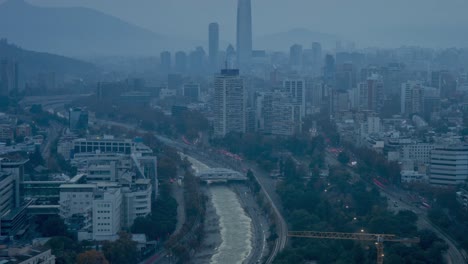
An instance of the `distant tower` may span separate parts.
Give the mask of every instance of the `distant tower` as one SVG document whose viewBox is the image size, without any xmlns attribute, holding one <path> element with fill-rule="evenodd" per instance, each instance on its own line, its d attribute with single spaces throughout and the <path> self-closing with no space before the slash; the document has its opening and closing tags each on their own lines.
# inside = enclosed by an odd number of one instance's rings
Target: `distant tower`
<svg viewBox="0 0 468 264">
<path fill-rule="evenodd" d="M 209 57 L 211 70 L 215 70 L 217 71 L 219 67 L 218 66 L 219 60 L 218 56 L 219 52 L 219 25 L 216 23 L 210 23 L 209 26 Z"/>
<path fill-rule="evenodd" d="M 313 71 L 314 75 L 318 75 L 320 74 L 320 70 L 322 66 L 323 62 L 322 57 L 322 47 L 320 43 L 318 42 L 313 42 L 312 45 L 312 53 L 313 67 Z"/>
<path fill-rule="evenodd" d="M 298 44 L 295 44 L 290 47 L 290 66 L 297 67 L 301 66 L 302 64 L 303 47 L 302 46 Z"/>
<path fill-rule="evenodd" d="M 201 74 L 204 72 L 205 68 L 205 63 L 204 65 L 206 54 L 203 48 L 201 47 L 197 47 L 196 50 L 192 51 L 189 56 L 189 65 L 190 73 L 193 74 Z"/>
<path fill-rule="evenodd" d="M 238 64 L 240 68 L 248 67 L 250 63 L 252 55 L 252 23 L 251 4 L 251 0 L 238 0 L 237 19 L 237 52 Z"/>
<path fill-rule="evenodd" d="M 230 44 L 227 48 L 225 54 L 226 52 L 225 65 L 226 63 L 226 68 L 234 68 L 234 65 L 236 65 L 236 53 L 234 47 Z"/>
<path fill-rule="evenodd" d="M 166 73 L 170 72 L 171 68 L 171 53 L 168 51 L 163 51 L 165 52 L 161 52 L 160 57 L 161 66 L 161 70 Z"/>
<path fill-rule="evenodd" d="M 175 69 L 177 73 L 185 73 L 187 69 L 187 55 L 186 53 L 182 51 L 178 51 L 175 55 Z"/>
<path fill-rule="evenodd" d="M 334 85 L 335 79 L 336 70 L 335 63 L 335 59 L 332 54 L 327 54 L 325 57 L 325 63 L 323 72 L 324 76 L 324 79 L 327 85 Z"/>
</svg>

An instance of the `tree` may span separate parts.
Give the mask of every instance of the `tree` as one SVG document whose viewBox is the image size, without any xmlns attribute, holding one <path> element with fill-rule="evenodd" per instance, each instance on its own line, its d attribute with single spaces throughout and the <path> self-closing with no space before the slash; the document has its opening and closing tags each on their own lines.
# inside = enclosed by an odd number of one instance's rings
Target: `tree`
<svg viewBox="0 0 468 264">
<path fill-rule="evenodd" d="M 47 237 L 62 236 L 66 236 L 68 235 L 67 230 L 67 228 L 63 220 L 58 216 L 51 216 L 53 217 L 48 217 L 44 220 L 45 219 L 39 219 L 38 223 L 39 225 L 39 230 L 42 234 L 42 235 Z"/>
<path fill-rule="evenodd" d="M 35 104 L 31 106 L 30 111 L 31 113 L 36 114 L 41 114 L 43 111 L 42 105 L 40 104 Z"/>
<path fill-rule="evenodd" d="M 32 165 L 34 166 L 43 165 L 45 162 L 39 149 L 40 148 L 36 148 L 34 152 L 33 153 L 29 155 L 29 159 Z"/>
<path fill-rule="evenodd" d="M 88 250 L 90 251 L 86 251 L 78 255 L 77 260 L 77 264 L 109 264 L 109 263 L 105 257 L 102 252 L 99 252 L 95 250 Z"/>
<path fill-rule="evenodd" d="M 294 179 L 298 176 L 297 173 L 297 169 L 296 162 L 290 157 L 285 161 L 284 166 L 284 176 L 288 179 Z"/>
<path fill-rule="evenodd" d="M 348 154 L 344 152 L 340 152 L 337 158 L 340 163 L 344 165 L 348 164 L 350 160 L 350 158 Z"/>
<path fill-rule="evenodd" d="M 123 232 L 121 232 L 118 239 L 114 242 L 106 241 L 103 244 L 102 249 L 106 258 L 110 263 L 115 264 L 134 264 L 138 263 L 138 254 L 136 244 L 131 238 L 130 234 Z"/>
<path fill-rule="evenodd" d="M 67 237 L 55 237 L 46 242 L 45 246 L 51 249 L 52 254 L 56 256 L 56 264 L 72 264 L 76 263 L 76 255 L 79 249 L 79 247 L 74 240 Z"/>
</svg>

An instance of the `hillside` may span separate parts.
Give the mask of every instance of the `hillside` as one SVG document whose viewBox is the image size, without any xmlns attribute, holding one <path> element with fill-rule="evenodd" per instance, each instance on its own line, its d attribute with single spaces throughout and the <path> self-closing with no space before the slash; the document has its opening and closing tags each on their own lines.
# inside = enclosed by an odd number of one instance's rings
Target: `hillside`
<svg viewBox="0 0 468 264">
<path fill-rule="evenodd" d="M 52 54 L 40 52 L 36 52 L 23 49 L 15 45 L 9 43 L 3 38 L 0 42 L 0 60 L 5 58 L 16 62 L 19 64 L 21 78 L 24 79 L 34 77 L 39 73 L 44 73 L 53 72 L 59 75 L 70 75 L 79 77 L 95 73 L 97 69 L 93 64 L 74 59 Z"/>
<path fill-rule="evenodd" d="M 165 38 L 150 31 L 127 23 L 117 18 L 91 9 L 75 7 L 71 8 L 52 8 L 35 6 L 21 0 L 9 0 L 0 5 L 0 38 L 5 38 L 27 49 L 41 51 L 70 56 L 119 55 L 140 55 L 159 54 L 159 50 Z"/>
</svg>

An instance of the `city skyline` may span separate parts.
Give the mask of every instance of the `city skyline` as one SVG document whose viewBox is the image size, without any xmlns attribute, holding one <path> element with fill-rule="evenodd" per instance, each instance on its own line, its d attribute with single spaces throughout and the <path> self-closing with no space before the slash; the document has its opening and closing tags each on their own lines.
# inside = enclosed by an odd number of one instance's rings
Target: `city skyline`
<svg viewBox="0 0 468 264">
<path fill-rule="evenodd" d="M 337 1 L 315 1 L 295 0 L 286 2 L 277 0 L 258 0 L 252 2 L 252 10 L 256 15 L 253 19 L 253 26 L 254 38 L 298 28 L 303 28 L 313 31 L 337 35 L 345 39 L 354 41 L 361 46 L 371 46 L 376 45 L 386 47 L 423 44 L 431 47 L 460 46 L 468 46 L 468 40 L 460 33 L 468 21 L 463 11 L 463 2 L 455 0 L 441 2 L 433 0 L 428 1 L 416 0 L 409 3 L 401 0 L 383 3 L 367 0 L 362 0 L 351 3 L 345 3 Z M 176 0 L 169 3 L 144 0 L 137 5 L 123 1 L 93 1 L 83 0 L 78 3 L 74 1 L 40 0 L 28 0 L 31 4 L 46 6 L 79 6 L 92 8 L 161 34 L 182 36 L 206 42 L 201 36 L 209 23 L 215 21 L 220 25 L 220 39 L 226 42 L 235 43 L 236 29 L 236 16 L 235 12 L 237 1 L 233 0 L 227 1 L 203 0 L 195 2 Z M 289 20 L 277 19 L 288 14 Z M 185 17 L 192 17 L 189 22 Z M 358 15 L 365 13 L 365 17 Z M 256 46 L 254 41 L 254 48 L 261 48 Z"/>
</svg>

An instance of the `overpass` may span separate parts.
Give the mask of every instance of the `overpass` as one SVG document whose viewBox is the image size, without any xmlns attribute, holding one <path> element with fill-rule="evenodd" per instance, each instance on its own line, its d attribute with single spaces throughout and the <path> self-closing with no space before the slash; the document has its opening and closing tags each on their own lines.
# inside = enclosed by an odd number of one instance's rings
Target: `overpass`
<svg viewBox="0 0 468 264">
<path fill-rule="evenodd" d="M 202 181 L 208 183 L 215 183 L 220 182 L 225 183 L 235 181 L 246 181 L 247 177 L 240 173 L 236 171 L 228 169 L 222 168 L 208 168 L 210 169 L 205 169 L 198 172 L 196 176 Z"/>
</svg>

